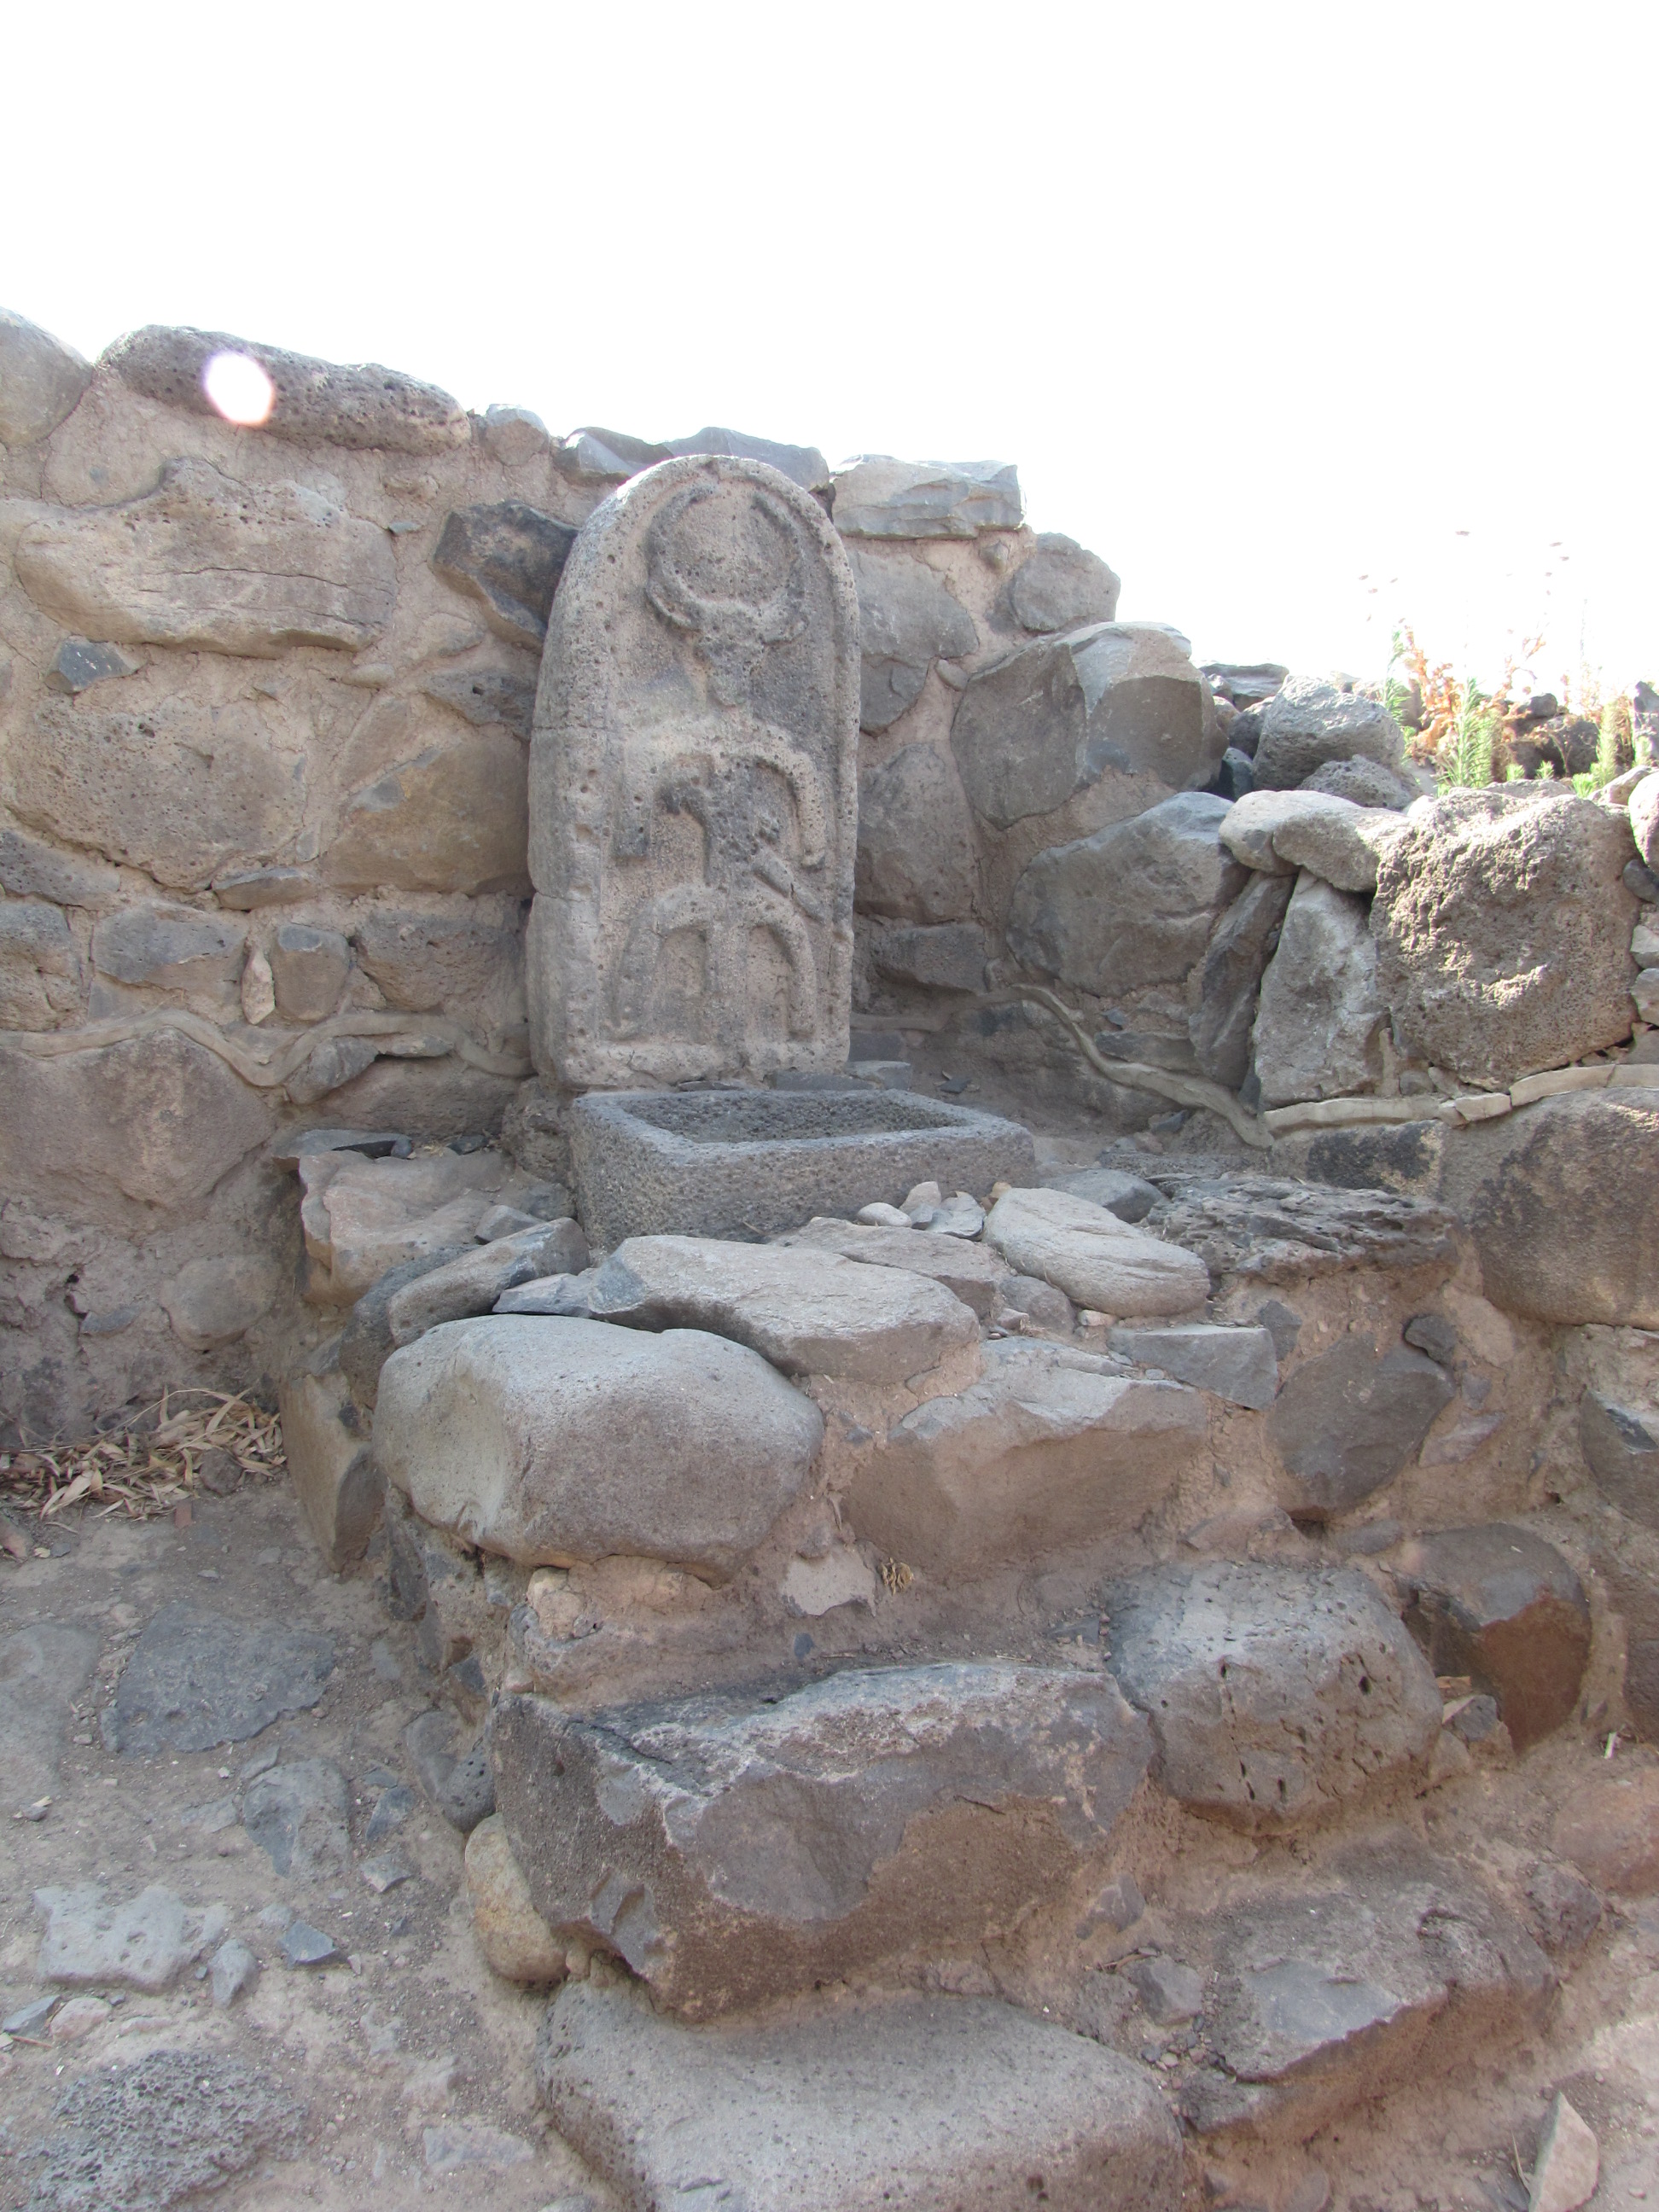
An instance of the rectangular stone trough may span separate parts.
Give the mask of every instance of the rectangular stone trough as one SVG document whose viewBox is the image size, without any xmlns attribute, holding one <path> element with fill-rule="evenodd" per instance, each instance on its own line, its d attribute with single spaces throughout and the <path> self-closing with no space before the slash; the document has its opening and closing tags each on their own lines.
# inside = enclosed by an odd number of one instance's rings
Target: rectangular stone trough
<svg viewBox="0 0 1659 2212">
<path fill-rule="evenodd" d="M 983 1198 L 998 1179 L 1028 1185 L 1036 1179 L 1030 1132 L 1001 1118 L 909 1093 L 784 1093 L 744 1089 L 708 1092 L 592 1092 L 574 1102 L 568 1127 L 582 1217 L 591 1237 L 608 1248 L 631 1236 L 659 1233 L 761 1239 L 799 1226 L 817 1214 L 850 1214 L 872 1200 L 896 1203 L 919 1182 L 936 1179 L 945 1194 L 962 1188 Z"/>
</svg>

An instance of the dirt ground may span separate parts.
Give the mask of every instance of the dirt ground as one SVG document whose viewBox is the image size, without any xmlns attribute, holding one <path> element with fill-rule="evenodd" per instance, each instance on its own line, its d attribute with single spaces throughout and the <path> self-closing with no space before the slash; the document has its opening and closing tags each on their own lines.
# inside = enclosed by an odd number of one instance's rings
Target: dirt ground
<svg viewBox="0 0 1659 2212">
<path fill-rule="evenodd" d="M 110 2014 L 75 2042 L 39 2029 L 0 2051 L 0 2206 L 27 2205 L 67 2088 L 157 2051 L 235 2057 L 278 2083 L 302 2122 L 293 2145 L 229 2178 L 211 2201 L 228 2212 L 284 2212 L 290 2207 L 489 2206 L 503 2212 L 599 2212 L 614 2203 L 538 2112 L 531 2060 L 544 2000 L 501 1983 L 483 1963 L 470 1927 L 459 1836 L 422 1796 L 403 1740 L 406 1725 L 434 1700 L 406 1626 L 379 1602 L 374 1564 L 344 1579 L 327 1572 L 301 1527 L 290 1492 L 276 1481 L 195 1504 L 188 1527 L 108 1516 L 27 1526 L 35 1555 L 0 1564 L 0 1638 L 48 1621 L 95 1630 L 100 1657 L 87 1686 L 55 1724 L 59 1768 L 44 1819 L 0 1818 L 0 2017 L 40 1997 L 38 1887 L 99 1881 L 118 1900 L 163 1883 L 192 1909 L 220 1903 L 262 1964 L 252 1989 L 222 2009 L 192 1967 L 158 1996 L 105 1986 Z M 1322 2173 L 1336 2212 L 1486 2212 L 1526 2204 L 1516 2170 L 1528 2166 L 1549 2097 L 1563 2089 L 1601 2137 L 1602 2177 L 1595 2207 L 1659 2206 L 1659 1898 L 1613 1906 L 1535 2034 L 1517 2046 L 1470 2053 L 1467 2069 L 1358 2112 L 1304 2144 L 1269 2155 L 1194 2148 L 1189 2202 L 1318 2212 Z M 321 1631 L 334 1639 L 337 1661 L 319 1703 L 226 1750 L 146 1757 L 106 1752 L 98 1717 L 137 1634 L 163 1605 L 183 1599 L 233 1618 Z M 1554 1808 L 1607 1770 L 1600 1743 L 1565 1732 L 1506 1770 L 1471 1774 L 1419 1802 L 1425 1840 L 1498 1876 L 1543 1841 Z M 351 1858 L 311 1880 L 282 1876 L 245 1828 L 185 1817 L 225 1797 L 270 1751 L 335 1761 L 351 1785 Z M 334 1937 L 344 1961 L 312 1969 L 283 1964 L 281 1907 Z M 388 1778 L 410 1785 L 414 1808 L 392 1834 L 371 1846 L 362 1831 Z M 411 1876 L 379 1896 L 362 1875 L 363 1862 L 392 1855 Z M 1652 1759 L 1641 1747 L 1617 1751 L 1613 1763 Z"/>
</svg>

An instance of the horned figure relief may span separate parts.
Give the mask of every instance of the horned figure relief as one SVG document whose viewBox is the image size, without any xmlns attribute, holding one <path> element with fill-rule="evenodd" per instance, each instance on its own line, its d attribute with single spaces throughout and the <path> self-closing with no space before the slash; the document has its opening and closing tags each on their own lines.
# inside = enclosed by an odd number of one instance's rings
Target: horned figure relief
<svg viewBox="0 0 1659 2212">
<path fill-rule="evenodd" d="M 756 672 L 769 647 L 799 635 L 807 618 L 804 555 L 796 518 L 762 490 L 750 494 L 753 515 L 786 554 L 784 581 L 764 599 L 710 596 L 692 587 L 674 550 L 690 512 L 715 489 L 695 485 L 665 504 L 646 535 L 647 596 L 661 618 L 694 639 L 714 710 L 634 734 L 625 746 L 613 818 L 613 848 L 619 859 L 647 859 L 657 811 L 690 816 L 702 830 L 702 881 L 673 885 L 641 906 L 629 925 L 615 980 L 615 1019 L 621 1036 L 639 1036 L 647 1024 L 654 979 L 666 941 L 679 932 L 702 936 L 708 984 L 724 1048 L 743 1060 L 749 1019 L 748 965 L 752 933 L 763 931 L 779 948 L 787 972 L 787 1018 L 790 1039 L 811 1039 L 819 1024 L 817 966 L 803 917 L 822 922 L 828 910 L 800 874 L 822 869 L 829 846 L 829 809 L 819 769 L 787 733 L 755 714 L 750 696 Z M 790 859 L 789 811 L 793 809 L 795 852 Z"/>
</svg>

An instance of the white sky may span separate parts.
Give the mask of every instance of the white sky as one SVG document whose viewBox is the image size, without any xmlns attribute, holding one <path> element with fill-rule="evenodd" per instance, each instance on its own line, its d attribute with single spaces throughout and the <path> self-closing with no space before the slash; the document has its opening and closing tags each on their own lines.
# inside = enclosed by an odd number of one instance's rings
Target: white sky
<svg viewBox="0 0 1659 2212">
<path fill-rule="evenodd" d="M 359 0 L 161 3 L 18 11 L 5 32 L 7 196 L 0 301 L 91 354 L 141 323 L 189 323 L 342 360 L 375 359 L 442 384 L 468 405 L 528 404 L 559 431 L 588 421 L 661 437 L 714 422 L 824 448 L 1018 461 L 1032 522 L 1090 544 L 1123 574 L 1122 614 L 1178 623 L 1200 654 L 1379 672 L 1402 613 L 1433 653 L 1492 673 L 1511 635 L 1547 623 L 1540 684 L 1589 659 L 1614 688 L 1659 670 L 1659 482 L 1656 482 L 1655 14 L 1644 7 L 1321 0 L 1321 5 L 812 4 L 370 6 Z"/>
</svg>

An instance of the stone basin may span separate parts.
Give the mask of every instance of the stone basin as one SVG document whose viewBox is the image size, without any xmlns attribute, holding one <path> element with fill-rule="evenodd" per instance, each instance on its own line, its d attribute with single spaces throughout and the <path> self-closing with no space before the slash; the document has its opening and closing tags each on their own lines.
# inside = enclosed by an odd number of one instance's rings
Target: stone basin
<svg viewBox="0 0 1659 2212">
<path fill-rule="evenodd" d="M 935 1179 L 946 1194 L 961 1188 L 983 1198 L 997 1180 L 1028 1184 L 1036 1180 L 1033 1138 L 1025 1127 L 999 1117 L 907 1092 L 778 1093 L 759 1088 L 697 1092 L 591 1092 L 574 1102 L 568 1128 L 581 1215 L 591 1237 L 609 1249 L 631 1235 L 672 1234 L 762 1239 L 799 1226 L 818 1214 L 850 1214 L 872 1200 L 896 1204 L 919 1182 Z"/>
</svg>

